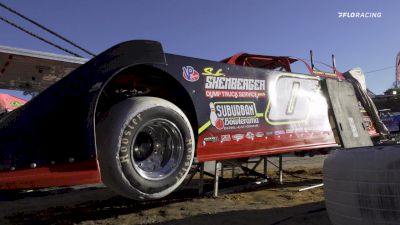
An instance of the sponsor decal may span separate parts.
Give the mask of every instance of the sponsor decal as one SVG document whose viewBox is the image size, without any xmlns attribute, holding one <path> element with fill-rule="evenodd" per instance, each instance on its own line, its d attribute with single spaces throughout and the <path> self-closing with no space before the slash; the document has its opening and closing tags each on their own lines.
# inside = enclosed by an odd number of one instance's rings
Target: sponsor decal
<svg viewBox="0 0 400 225">
<path fill-rule="evenodd" d="M 216 90 L 236 90 L 257 91 L 264 91 L 265 89 L 265 80 L 253 79 L 246 78 L 228 77 L 223 77 L 207 76 L 206 79 L 205 89 Z"/>
<path fill-rule="evenodd" d="M 359 137 L 359 136 L 356 125 L 355 124 L 354 119 L 352 117 L 348 117 L 349 124 L 352 132 L 353 137 L 355 138 Z"/>
<path fill-rule="evenodd" d="M 217 142 L 218 141 L 218 137 L 212 136 L 208 137 L 205 137 L 203 140 L 203 141 L 208 142 Z"/>
<path fill-rule="evenodd" d="M 208 137 L 205 137 L 202 142 L 203 145 L 206 145 L 207 142 L 211 142 L 214 143 L 218 141 L 218 137 L 212 136 Z"/>
<path fill-rule="evenodd" d="M 12 101 L 10 104 L 11 106 L 17 108 L 23 105 L 24 104 L 18 101 Z"/>
<path fill-rule="evenodd" d="M 213 70 L 215 69 L 211 67 L 208 67 L 204 68 L 202 75 L 209 76 L 217 76 L 215 77 L 221 76 L 225 76 L 225 75 L 222 70 L 223 69 Z"/>
<path fill-rule="evenodd" d="M 226 142 L 231 141 L 231 135 L 229 134 L 225 135 L 221 135 L 221 142 Z"/>
<path fill-rule="evenodd" d="M 191 66 L 184 66 L 186 67 L 182 67 L 183 73 L 183 78 L 188 81 L 193 82 L 197 81 L 198 79 L 199 81 L 199 73 Z"/>
<path fill-rule="evenodd" d="M 247 132 L 246 134 L 246 138 L 250 140 L 253 140 L 255 136 L 254 133 L 250 132 Z"/>
<path fill-rule="evenodd" d="M 232 134 L 232 139 L 236 141 L 239 141 L 243 139 L 244 138 L 244 134 L 234 134 L 233 136 Z"/>
<path fill-rule="evenodd" d="M 260 138 L 264 136 L 264 133 L 262 132 L 258 132 L 254 135 L 259 138 Z"/>
<path fill-rule="evenodd" d="M 278 131 L 274 131 L 275 136 L 276 135 L 280 135 L 285 134 L 285 131 L 283 130 L 276 130 Z"/>
<path fill-rule="evenodd" d="M 257 113 L 256 108 L 254 102 L 210 102 L 209 107 L 210 105 L 210 118 L 211 124 L 215 127 L 220 130 L 235 129 L 255 127 L 258 127 L 259 122 L 259 118 L 257 118 Z"/>
<path fill-rule="evenodd" d="M 214 68 L 208 67 L 205 68 L 202 74 L 206 76 L 205 87 L 205 91 L 206 97 L 213 98 L 218 98 L 222 97 L 227 98 L 257 98 L 266 96 L 265 89 L 266 85 L 265 80 L 259 79 L 242 78 L 234 77 L 226 77 L 222 70 L 222 69 L 215 70 Z"/>
<path fill-rule="evenodd" d="M 266 134 L 264 135 L 269 136 L 273 136 L 274 132 L 272 131 L 268 131 L 264 133 Z"/>
<path fill-rule="evenodd" d="M 217 90 L 206 90 L 205 93 L 207 98 L 246 98 L 261 98 L 266 97 L 266 96 L 265 92 L 249 91 L 235 91 Z"/>
</svg>

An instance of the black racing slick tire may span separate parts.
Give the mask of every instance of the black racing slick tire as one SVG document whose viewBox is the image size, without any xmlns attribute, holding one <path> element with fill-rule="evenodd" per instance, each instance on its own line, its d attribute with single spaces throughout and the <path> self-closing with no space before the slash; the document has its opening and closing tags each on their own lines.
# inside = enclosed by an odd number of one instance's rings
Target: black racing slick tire
<svg viewBox="0 0 400 225">
<path fill-rule="evenodd" d="M 126 197 L 138 200 L 145 200 L 158 199 L 166 196 L 178 188 L 185 178 L 189 171 L 194 157 L 195 145 L 194 135 L 189 120 L 181 110 L 174 104 L 163 99 L 152 97 L 134 97 L 120 102 L 111 108 L 106 118 L 96 124 L 97 157 L 99 162 L 102 180 L 104 184 L 117 193 Z"/>
<path fill-rule="evenodd" d="M 324 163 L 323 173 L 324 175 L 324 192 L 327 211 L 332 224 L 337 225 L 390 225 L 400 224 L 400 145 L 385 146 L 365 147 L 346 150 L 337 150 L 328 156 Z"/>
</svg>

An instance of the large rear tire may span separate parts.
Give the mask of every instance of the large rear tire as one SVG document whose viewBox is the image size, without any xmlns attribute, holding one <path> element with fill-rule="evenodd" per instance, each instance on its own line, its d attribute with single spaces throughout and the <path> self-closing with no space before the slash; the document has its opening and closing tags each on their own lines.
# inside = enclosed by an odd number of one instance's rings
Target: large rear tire
<svg viewBox="0 0 400 225">
<path fill-rule="evenodd" d="M 347 150 L 338 150 L 328 156 L 324 163 L 323 174 L 324 172 L 324 191 L 327 210 L 331 221 L 335 225 L 344 225 L 348 224 L 352 225 L 387 224 L 400 224 L 400 145 L 366 147 Z"/>
<path fill-rule="evenodd" d="M 102 180 L 104 184 L 119 194 L 133 199 L 142 200 L 156 199 L 161 198 L 169 194 L 179 187 L 189 171 L 194 157 L 195 145 L 193 132 L 189 121 L 185 115 L 177 106 L 163 99 L 152 97 L 135 97 L 121 102 L 112 107 L 105 119 L 96 125 L 97 143 L 97 155 L 100 166 Z"/>
</svg>

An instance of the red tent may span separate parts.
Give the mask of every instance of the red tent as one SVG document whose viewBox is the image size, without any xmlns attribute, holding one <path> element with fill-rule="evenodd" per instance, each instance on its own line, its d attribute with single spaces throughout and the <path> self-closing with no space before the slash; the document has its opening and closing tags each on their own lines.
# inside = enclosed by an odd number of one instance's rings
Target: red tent
<svg viewBox="0 0 400 225">
<path fill-rule="evenodd" d="M 11 111 L 21 106 L 27 102 L 27 101 L 16 97 L 8 94 L 0 94 L 0 110 L 2 111 L 4 110 Z M 3 110 L 1 110 L 2 108 Z"/>
</svg>

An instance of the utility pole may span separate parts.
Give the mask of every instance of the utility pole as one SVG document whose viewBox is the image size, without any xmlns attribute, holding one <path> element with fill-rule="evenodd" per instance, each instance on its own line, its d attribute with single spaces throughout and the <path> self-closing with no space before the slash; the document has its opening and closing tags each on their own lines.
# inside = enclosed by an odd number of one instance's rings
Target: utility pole
<svg viewBox="0 0 400 225">
<path fill-rule="evenodd" d="M 400 80 L 400 51 L 397 55 L 396 60 L 396 72 L 395 85 L 396 90 L 398 87 L 398 83 Z"/>
</svg>

